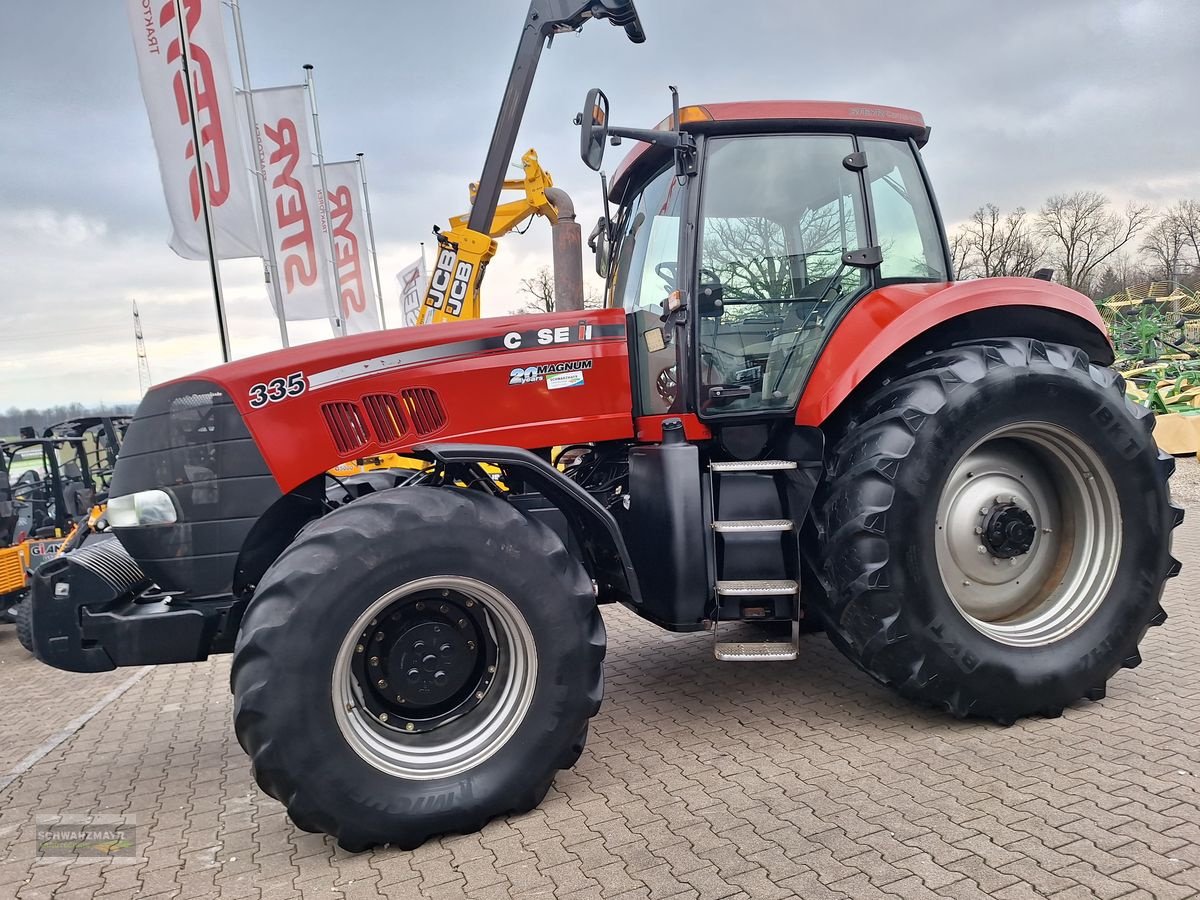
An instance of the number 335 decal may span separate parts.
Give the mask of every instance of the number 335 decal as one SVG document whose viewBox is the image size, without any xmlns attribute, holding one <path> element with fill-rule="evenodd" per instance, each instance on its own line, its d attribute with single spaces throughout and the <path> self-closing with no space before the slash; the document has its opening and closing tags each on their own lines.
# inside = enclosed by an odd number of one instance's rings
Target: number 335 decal
<svg viewBox="0 0 1200 900">
<path fill-rule="evenodd" d="M 268 382 L 255 384 L 249 390 L 249 404 L 252 408 L 257 409 L 290 398 L 299 396 L 307 391 L 307 382 L 302 372 L 296 372 L 284 377 L 278 377 Z"/>
</svg>

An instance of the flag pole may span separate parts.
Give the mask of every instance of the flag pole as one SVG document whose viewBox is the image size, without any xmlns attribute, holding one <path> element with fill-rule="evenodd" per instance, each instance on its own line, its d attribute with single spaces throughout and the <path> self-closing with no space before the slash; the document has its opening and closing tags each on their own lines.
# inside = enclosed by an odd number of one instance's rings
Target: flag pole
<svg viewBox="0 0 1200 900">
<path fill-rule="evenodd" d="M 346 334 L 345 322 L 341 312 L 341 307 L 336 248 L 334 240 L 332 218 L 320 129 L 315 88 L 315 81 L 312 64 L 304 64 L 306 85 L 311 106 L 320 181 L 324 207 L 324 214 L 329 245 L 331 270 L 333 277 L 333 300 L 331 316 L 334 322 L 335 334 L 341 336 Z"/>
<path fill-rule="evenodd" d="M 191 69 L 191 47 L 182 0 L 173 0 L 180 33 L 181 60 L 183 79 L 193 140 L 194 154 L 202 213 L 204 221 L 216 310 L 219 337 L 223 362 L 231 361 L 230 340 L 219 267 L 215 245 L 215 235 L 204 164 L 200 131 L 197 115 Z"/>
<path fill-rule="evenodd" d="M 372 260 L 377 298 L 380 313 L 382 329 L 387 330 L 386 313 L 383 300 L 382 283 L 380 279 L 378 260 L 373 224 L 365 171 L 364 153 L 358 152 L 356 156 L 361 178 L 365 213 Z"/>
<path fill-rule="evenodd" d="M 262 218 L 266 252 L 264 276 L 270 286 L 277 316 L 282 348 L 290 347 L 285 316 L 285 310 L 271 219 L 270 206 L 266 183 L 266 171 L 258 130 L 258 122 L 255 112 L 253 91 L 251 86 L 240 11 L 240 0 L 226 0 L 232 12 L 236 43 L 240 66 L 243 90 L 246 96 L 248 124 L 254 162 L 255 177 Z"/>
</svg>

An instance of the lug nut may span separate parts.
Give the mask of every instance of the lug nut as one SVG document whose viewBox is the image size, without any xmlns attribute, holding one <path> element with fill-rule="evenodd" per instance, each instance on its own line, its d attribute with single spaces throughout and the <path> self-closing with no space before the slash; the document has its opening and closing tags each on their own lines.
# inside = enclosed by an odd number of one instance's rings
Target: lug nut
<svg viewBox="0 0 1200 900">
<path fill-rule="evenodd" d="M 424 603 L 419 601 L 415 604 L 415 608 L 419 611 L 424 610 L 425 606 Z"/>
<path fill-rule="evenodd" d="M 449 591 L 444 589 L 441 592 L 441 596 L 445 598 L 449 596 Z"/>
<path fill-rule="evenodd" d="M 482 691 L 477 691 L 475 694 L 475 699 L 479 700 L 483 700 L 484 694 Z"/>
<path fill-rule="evenodd" d="M 974 533 L 977 535 L 982 535 L 984 530 L 981 525 L 974 528 Z"/>
<path fill-rule="evenodd" d="M 1052 533 L 1052 529 L 1048 527 L 1045 527 L 1041 529 L 1043 534 L 1048 534 Z"/>
<path fill-rule="evenodd" d="M 466 620 L 461 618 L 457 620 L 457 623 L 460 628 L 465 628 L 466 626 Z"/>
<path fill-rule="evenodd" d="M 400 703 L 402 704 L 406 702 L 402 695 L 397 695 L 396 698 L 396 702 Z"/>
<path fill-rule="evenodd" d="M 487 672 L 490 674 L 494 674 L 496 671 L 496 667 L 493 665 L 491 665 L 487 667 Z"/>
<path fill-rule="evenodd" d="M 376 641 L 382 641 L 385 636 L 383 632 L 376 632 L 374 639 Z"/>
<path fill-rule="evenodd" d="M 364 645 L 359 643 L 356 647 L 356 653 L 360 653 L 364 652 Z"/>
<path fill-rule="evenodd" d="M 405 724 L 405 730 L 410 732 L 414 730 L 414 726 L 415 727 L 413 723 L 410 722 Z"/>
<path fill-rule="evenodd" d="M 468 649 L 472 651 L 476 649 L 476 643 L 473 641 L 468 641 L 467 644 Z"/>
<path fill-rule="evenodd" d="M 475 604 L 473 600 L 467 600 L 465 605 L 469 608 L 473 608 Z"/>
<path fill-rule="evenodd" d="M 980 510 L 980 514 L 985 516 L 988 514 L 989 510 L 985 507 L 981 507 Z"/>
<path fill-rule="evenodd" d="M 982 554 L 987 553 L 985 545 L 977 545 L 977 553 Z"/>
<path fill-rule="evenodd" d="M 387 685 L 386 680 L 381 679 L 377 682 L 377 686 L 381 689 L 386 689 Z"/>
<path fill-rule="evenodd" d="M 374 656 L 369 659 L 369 663 L 371 666 L 378 667 L 379 663 L 379 657 Z"/>
<path fill-rule="evenodd" d="M 388 721 L 388 717 L 387 713 L 380 713 L 378 717 L 380 721 L 385 723 Z"/>
<path fill-rule="evenodd" d="M 444 614 L 448 612 L 448 606 L 445 604 L 441 604 L 438 611 Z"/>
</svg>

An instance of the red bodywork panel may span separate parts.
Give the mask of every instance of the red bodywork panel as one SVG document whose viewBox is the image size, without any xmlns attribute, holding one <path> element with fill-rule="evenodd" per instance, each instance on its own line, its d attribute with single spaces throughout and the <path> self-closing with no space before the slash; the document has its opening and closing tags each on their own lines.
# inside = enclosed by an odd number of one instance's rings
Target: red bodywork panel
<svg viewBox="0 0 1200 900">
<path fill-rule="evenodd" d="M 1025 306 L 1056 310 L 1076 317 L 1107 337 L 1107 331 L 1093 302 L 1082 294 L 1053 283 L 1027 278 L 997 278 L 953 283 L 891 285 L 877 290 L 857 302 L 840 322 L 817 361 L 798 405 L 796 420 L 797 425 L 820 425 L 865 377 L 902 346 L 932 328 L 961 315 L 988 308 Z"/>
<path fill-rule="evenodd" d="M 342 462 L 388 452 L 402 452 L 428 442 L 471 442 L 533 448 L 634 437 L 624 310 L 608 309 L 576 313 L 516 316 L 431 325 L 340 338 L 269 353 L 211 369 L 196 376 L 220 385 L 235 402 L 284 493 Z M 398 438 L 381 443 L 362 402 L 365 395 L 399 395 L 410 387 L 435 390 L 445 424 L 419 435 L 411 409 L 404 414 L 404 429 Z M 357 431 L 370 439 L 350 452 L 339 451 L 327 417 L 327 404 L 354 404 L 366 427 Z M 287 397 L 287 378 L 302 373 L 304 391 Z M 576 363 L 551 381 L 537 367 Z"/>
</svg>

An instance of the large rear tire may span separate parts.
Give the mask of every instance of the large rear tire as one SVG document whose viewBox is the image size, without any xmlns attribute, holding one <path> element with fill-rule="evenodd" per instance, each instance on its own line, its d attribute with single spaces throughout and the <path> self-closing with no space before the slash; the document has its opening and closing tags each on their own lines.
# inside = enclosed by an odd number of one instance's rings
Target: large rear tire
<svg viewBox="0 0 1200 900">
<path fill-rule="evenodd" d="M 1101 699 L 1114 673 L 1140 664 L 1139 643 L 1148 628 L 1167 619 L 1159 601 L 1165 580 L 1179 572 L 1170 552 L 1171 533 L 1184 514 L 1170 502 L 1168 481 L 1175 464 L 1152 440 L 1153 415 L 1126 402 L 1120 376 L 1094 364 L 1077 348 L 1021 339 L 1001 339 L 928 354 L 868 399 L 835 448 L 830 481 L 819 512 L 827 602 L 819 610 L 836 645 L 870 675 L 907 696 L 945 709 L 958 716 L 985 716 L 1007 724 L 1029 713 L 1055 716 L 1078 698 Z"/>
<path fill-rule="evenodd" d="M 351 852 L 387 842 L 411 849 L 437 833 L 478 831 L 492 817 L 527 811 L 541 802 L 557 770 L 572 766 L 583 749 L 589 719 L 600 706 L 605 635 L 589 577 L 554 533 L 494 496 L 454 489 L 400 488 L 362 498 L 310 525 L 266 573 L 247 610 L 236 647 L 231 679 L 235 700 L 235 730 L 263 790 L 285 804 L 293 821 L 305 830 L 329 833 Z"/>
</svg>

